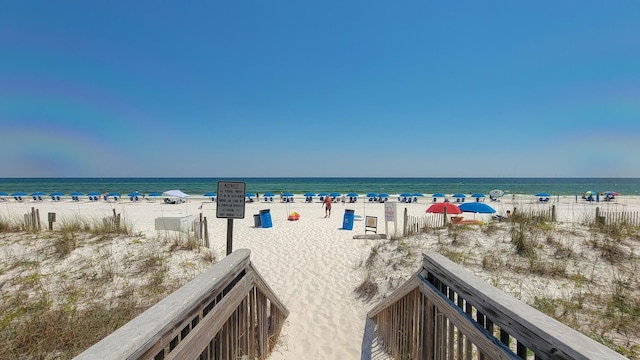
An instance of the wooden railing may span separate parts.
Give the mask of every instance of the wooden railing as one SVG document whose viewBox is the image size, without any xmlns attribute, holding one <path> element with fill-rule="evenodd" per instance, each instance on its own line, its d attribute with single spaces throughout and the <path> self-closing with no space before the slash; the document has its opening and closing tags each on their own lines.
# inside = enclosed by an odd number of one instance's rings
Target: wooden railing
<svg viewBox="0 0 640 360">
<path fill-rule="evenodd" d="M 288 312 L 250 262 L 250 250 L 242 249 L 234 252 L 181 288 L 79 355 L 77 359 L 238 359 L 246 357 L 250 359 L 266 359 L 273 348 Z"/>
<path fill-rule="evenodd" d="M 384 349 L 396 359 L 627 359 L 620 354 L 534 309 L 493 287 L 440 254 L 423 254 L 423 268 L 367 314 L 374 321 L 378 340 Z"/>
</svg>

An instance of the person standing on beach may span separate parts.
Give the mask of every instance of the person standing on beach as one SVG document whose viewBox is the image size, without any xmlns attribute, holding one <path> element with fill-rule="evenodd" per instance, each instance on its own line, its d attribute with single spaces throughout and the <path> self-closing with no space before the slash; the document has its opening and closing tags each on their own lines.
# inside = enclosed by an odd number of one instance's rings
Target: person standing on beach
<svg viewBox="0 0 640 360">
<path fill-rule="evenodd" d="M 325 218 L 331 217 L 330 216 L 331 212 L 332 200 L 330 196 L 326 196 L 323 202 L 323 204 L 325 208 Z"/>
</svg>

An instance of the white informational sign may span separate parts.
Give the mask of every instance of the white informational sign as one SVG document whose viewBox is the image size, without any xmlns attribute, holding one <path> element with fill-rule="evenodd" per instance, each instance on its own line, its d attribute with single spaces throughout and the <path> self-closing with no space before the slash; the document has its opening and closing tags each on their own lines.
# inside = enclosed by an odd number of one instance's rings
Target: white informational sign
<svg viewBox="0 0 640 360">
<path fill-rule="evenodd" d="M 385 215 L 385 221 L 390 222 L 388 221 L 395 222 L 396 222 L 397 217 L 396 216 L 396 207 L 397 203 L 395 202 L 386 202 L 384 203 Z"/>
<path fill-rule="evenodd" d="M 217 189 L 217 203 L 216 216 L 217 218 L 238 219 L 243 219 L 245 216 L 245 206 L 246 186 L 246 182 L 223 181 L 219 181 Z"/>
</svg>

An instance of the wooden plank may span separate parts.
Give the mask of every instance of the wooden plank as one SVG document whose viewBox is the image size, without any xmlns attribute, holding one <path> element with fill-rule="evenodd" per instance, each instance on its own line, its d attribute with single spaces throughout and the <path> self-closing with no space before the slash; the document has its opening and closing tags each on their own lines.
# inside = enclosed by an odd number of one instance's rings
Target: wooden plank
<svg viewBox="0 0 640 360">
<path fill-rule="evenodd" d="M 372 319 L 379 313 L 387 308 L 387 307 L 403 298 L 417 287 L 420 282 L 416 275 L 419 273 L 416 273 L 407 280 L 404 284 L 399 287 L 391 294 L 380 302 L 373 308 L 368 312 L 367 317 Z"/>
<path fill-rule="evenodd" d="M 420 282 L 420 288 L 423 294 L 433 301 L 438 310 L 462 332 L 464 336 L 473 342 L 482 352 L 486 354 L 492 359 L 509 359 L 514 360 L 518 359 L 516 355 L 506 348 L 492 336 L 489 336 L 488 332 L 474 321 L 470 321 L 467 314 L 456 306 L 452 301 L 442 295 L 433 285 L 426 281 Z"/>
<path fill-rule="evenodd" d="M 427 300 L 427 325 L 426 323 L 427 328 L 426 335 L 427 333 L 426 344 L 425 344 L 427 351 L 426 350 L 427 359 L 431 359 L 435 358 L 436 354 L 435 344 L 436 332 L 435 315 L 436 307 L 428 296 L 424 296 Z"/>
<path fill-rule="evenodd" d="M 254 264 L 249 264 L 249 267 L 252 272 L 256 274 L 255 277 L 255 286 L 261 293 L 265 294 L 270 301 L 279 308 L 279 310 L 283 313 L 284 317 L 288 317 L 289 312 L 284 304 L 280 300 L 275 293 L 271 288 L 264 280 L 257 270 L 253 265 Z"/>
<path fill-rule="evenodd" d="M 222 298 L 222 291 L 239 276 L 242 272 L 246 272 L 249 262 L 247 261 L 242 268 L 237 268 L 232 271 L 216 285 L 215 289 L 212 289 L 208 296 L 200 299 L 196 302 L 191 303 L 192 307 L 191 312 L 194 313 L 202 314 L 205 307 L 213 301 L 216 303 L 214 307 L 217 306 L 217 298 Z M 136 355 L 131 358 L 139 358 L 147 356 L 150 354 L 155 354 L 158 350 L 163 348 L 169 340 L 176 336 L 181 325 L 180 323 L 181 319 L 180 317 L 174 318 L 173 330 L 165 333 L 163 337 L 161 333 L 155 340 L 155 343 L 143 354 Z M 186 317 L 189 317 L 193 314 L 182 315 L 182 322 L 186 322 Z"/>
<path fill-rule="evenodd" d="M 468 301 L 479 311 L 483 313 L 502 329 L 504 329 L 543 359 L 627 359 L 620 354 L 534 309 L 483 281 L 456 263 L 437 253 L 423 254 L 423 267 L 445 282 Z"/>
<path fill-rule="evenodd" d="M 164 358 L 168 360 L 177 359 L 192 359 L 198 357 L 201 352 L 215 335 L 226 323 L 249 293 L 253 286 L 254 280 L 252 274 L 242 278 L 229 292 L 207 316 L 203 318 L 198 326 L 192 330 L 190 334 L 177 345 L 175 349 Z M 225 343 L 229 346 L 231 342 L 229 337 L 233 330 L 231 329 L 226 329 Z"/>
<path fill-rule="evenodd" d="M 256 291 L 255 286 L 249 294 L 249 318 L 250 318 L 249 322 L 249 326 L 248 333 L 250 341 L 249 342 L 249 357 L 254 359 L 256 352 L 255 342 L 254 339 L 256 338 L 255 329 L 255 324 L 257 315 L 256 314 Z"/>
</svg>

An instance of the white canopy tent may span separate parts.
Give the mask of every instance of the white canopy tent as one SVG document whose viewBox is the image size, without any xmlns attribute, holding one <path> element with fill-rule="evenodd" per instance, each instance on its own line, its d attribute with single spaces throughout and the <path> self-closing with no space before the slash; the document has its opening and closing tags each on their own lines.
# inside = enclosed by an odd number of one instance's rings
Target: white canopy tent
<svg viewBox="0 0 640 360">
<path fill-rule="evenodd" d="M 162 193 L 162 194 L 164 198 L 164 202 L 168 204 L 173 204 L 186 202 L 186 200 L 190 195 L 186 194 L 180 190 L 170 190 Z"/>
<path fill-rule="evenodd" d="M 175 197 L 179 198 L 184 199 L 188 198 L 190 195 L 184 193 L 180 190 L 171 190 L 163 192 L 163 196 L 171 197 Z"/>
</svg>

